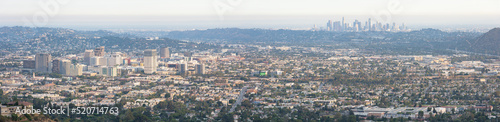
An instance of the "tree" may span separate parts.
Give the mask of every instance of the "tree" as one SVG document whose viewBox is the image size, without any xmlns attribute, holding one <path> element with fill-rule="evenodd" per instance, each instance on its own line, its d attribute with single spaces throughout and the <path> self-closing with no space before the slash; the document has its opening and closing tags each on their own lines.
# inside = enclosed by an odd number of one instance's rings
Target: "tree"
<svg viewBox="0 0 500 122">
<path fill-rule="evenodd" d="M 166 98 L 170 98 L 171 97 L 170 93 L 166 93 L 164 97 Z"/>
<path fill-rule="evenodd" d="M 18 121 L 19 119 L 18 115 L 16 114 L 11 114 L 11 120 L 14 121 Z"/>
<path fill-rule="evenodd" d="M 422 119 L 424 115 L 424 112 L 423 111 L 419 111 L 418 114 L 419 119 Z"/>
<path fill-rule="evenodd" d="M 248 100 L 246 100 L 242 102 L 241 106 L 242 106 L 248 109 L 253 107 L 252 106 L 252 105 L 250 101 Z"/>
<path fill-rule="evenodd" d="M 25 117 L 30 121 L 32 121 L 32 119 L 30 115 L 28 114 L 24 114 Z"/>
</svg>

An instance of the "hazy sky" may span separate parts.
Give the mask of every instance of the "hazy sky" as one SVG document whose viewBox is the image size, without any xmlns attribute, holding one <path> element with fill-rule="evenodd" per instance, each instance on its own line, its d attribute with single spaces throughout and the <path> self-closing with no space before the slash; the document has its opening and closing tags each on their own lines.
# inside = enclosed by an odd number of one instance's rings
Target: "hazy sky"
<svg viewBox="0 0 500 122">
<path fill-rule="evenodd" d="M 308 27 L 312 27 L 315 23 L 320 27 L 324 25 L 328 19 L 340 20 L 342 16 L 346 16 L 346 21 L 351 22 L 357 19 L 363 22 L 370 18 L 378 21 L 404 23 L 408 25 L 493 25 L 500 25 L 500 0 L 341 0 L 215 0 L 61 0 L 56 4 L 47 4 L 58 0 L 0 0 L 0 25 L 33 25 L 34 19 L 38 18 L 39 25 L 50 26 L 70 26 L 74 27 L 92 25 L 103 28 L 113 26 L 117 27 L 122 26 L 144 26 L 173 28 L 180 29 L 226 27 Z"/>
</svg>

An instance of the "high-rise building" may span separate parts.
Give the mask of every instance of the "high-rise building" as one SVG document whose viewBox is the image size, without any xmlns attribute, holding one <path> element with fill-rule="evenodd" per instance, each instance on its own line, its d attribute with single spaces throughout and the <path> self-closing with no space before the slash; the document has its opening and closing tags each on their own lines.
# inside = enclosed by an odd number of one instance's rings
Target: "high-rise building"
<svg viewBox="0 0 500 122">
<path fill-rule="evenodd" d="M 94 56 L 101 56 L 101 57 L 105 55 L 105 47 L 103 46 L 99 47 L 98 47 L 94 49 Z"/>
<path fill-rule="evenodd" d="M 106 57 L 99 57 L 99 65 L 102 66 L 109 66 L 107 65 L 108 61 Z"/>
<path fill-rule="evenodd" d="M 202 75 L 205 74 L 205 68 L 204 64 L 197 64 L 196 67 L 196 72 L 198 75 Z"/>
<path fill-rule="evenodd" d="M 59 73 L 63 75 L 67 75 L 69 76 L 71 71 L 71 69 L 70 71 L 71 65 L 72 65 L 70 60 L 61 60 L 59 64 L 60 66 Z"/>
<path fill-rule="evenodd" d="M 70 74 L 68 75 L 73 76 L 78 76 L 82 75 L 83 69 L 83 65 L 79 64 L 74 64 L 70 65 Z"/>
<path fill-rule="evenodd" d="M 156 72 L 156 69 L 158 65 L 157 64 L 157 51 L 154 49 L 148 49 L 144 51 L 144 73 L 148 74 L 152 74 L 152 73 Z"/>
<path fill-rule="evenodd" d="M 96 66 L 100 65 L 100 59 L 101 61 L 102 57 L 91 57 L 90 60 L 89 66 Z"/>
<path fill-rule="evenodd" d="M 163 58 L 170 58 L 170 52 L 168 47 L 163 47 L 165 48 L 161 48 L 160 51 L 160 57 Z"/>
<path fill-rule="evenodd" d="M 46 73 L 50 73 L 51 71 L 51 55 L 49 54 L 36 54 L 35 59 L 35 67 L 36 67 L 35 71 L 40 72 Z"/>
<path fill-rule="evenodd" d="M 58 59 L 56 59 L 52 61 L 52 73 L 59 73 L 60 71 L 60 60 Z"/>
<path fill-rule="evenodd" d="M 187 63 L 185 62 L 184 62 L 180 64 L 179 69 L 179 73 L 182 75 L 186 75 L 188 71 L 187 67 Z"/>
<path fill-rule="evenodd" d="M 367 24 L 369 32 L 370 31 L 372 31 L 373 30 L 371 20 L 371 18 L 369 18 Z"/>
<path fill-rule="evenodd" d="M 107 66 L 118 66 L 122 64 L 123 60 L 122 55 L 121 57 L 120 53 L 116 52 L 112 54 L 105 57 L 107 61 Z"/>
<path fill-rule="evenodd" d="M 333 21 L 331 20 L 330 19 L 327 23 L 327 31 L 333 31 Z"/>
<path fill-rule="evenodd" d="M 336 31 L 341 31 L 342 29 L 341 30 L 342 26 L 341 28 L 341 22 L 339 21 L 335 21 L 333 24 L 333 30 Z"/>
<path fill-rule="evenodd" d="M 93 50 L 85 50 L 84 57 L 84 63 L 88 65 L 90 64 L 90 58 L 93 57 L 94 57 L 94 53 Z"/>
<path fill-rule="evenodd" d="M 341 26 L 341 31 L 344 31 L 346 29 L 346 25 L 344 24 L 346 24 L 344 18 L 345 17 L 342 17 Z"/>
</svg>

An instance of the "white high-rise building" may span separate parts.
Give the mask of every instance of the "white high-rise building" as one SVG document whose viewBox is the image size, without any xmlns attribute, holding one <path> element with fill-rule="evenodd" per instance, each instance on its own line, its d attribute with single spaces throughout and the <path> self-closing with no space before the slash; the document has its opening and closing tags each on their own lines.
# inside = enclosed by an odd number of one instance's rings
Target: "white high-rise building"
<svg viewBox="0 0 500 122">
<path fill-rule="evenodd" d="M 71 65 L 72 65 L 70 60 L 61 60 L 60 63 L 60 74 L 64 75 L 68 75 L 69 77 L 71 70 Z"/>
<path fill-rule="evenodd" d="M 157 62 L 157 51 L 154 49 L 148 49 L 144 51 L 144 73 L 148 74 L 152 74 L 152 73 L 156 72 L 156 69 L 158 65 Z"/>
<path fill-rule="evenodd" d="M 107 62 L 107 58 L 103 57 L 100 57 L 99 61 L 99 65 L 102 66 L 107 66 L 108 60 Z"/>
<path fill-rule="evenodd" d="M 94 54 L 93 50 L 85 50 L 84 57 L 84 63 L 88 65 L 90 64 L 90 60 L 93 56 L 94 58 Z"/>
<path fill-rule="evenodd" d="M 83 65 L 79 64 L 73 64 L 75 65 L 70 65 L 70 76 L 77 76 L 82 75 L 83 69 Z"/>
<path fill-rule="evenodd" d="M 123 60 L 122 56 L 120 55 L 121 54 L 116 52 L 108 56 L 106 56 L 107 64 L 107 66 L 118 66 L 122 64 Z"/>
<path fill-rule="evenodd" d="M 96 66 L 100 65 L 100 59 L 101 61 L 102 57 L 91 57 L 90 60 L 89 66 Z"/>
</svg>

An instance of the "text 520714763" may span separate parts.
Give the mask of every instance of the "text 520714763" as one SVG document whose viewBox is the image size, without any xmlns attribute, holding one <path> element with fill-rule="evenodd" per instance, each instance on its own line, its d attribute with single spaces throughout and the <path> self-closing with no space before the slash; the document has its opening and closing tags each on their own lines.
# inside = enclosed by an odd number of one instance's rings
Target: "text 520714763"
<svg viewBox="0 0 500 122">
<path fill-rule="evenodd" d="M 71 109 L 71 114 L 88 114 L 86 115 L 93 114 L 115 114 L 115 115 L 119 114 L 119 110 L 118 107 L 76 107 Z"/>
</svg>

